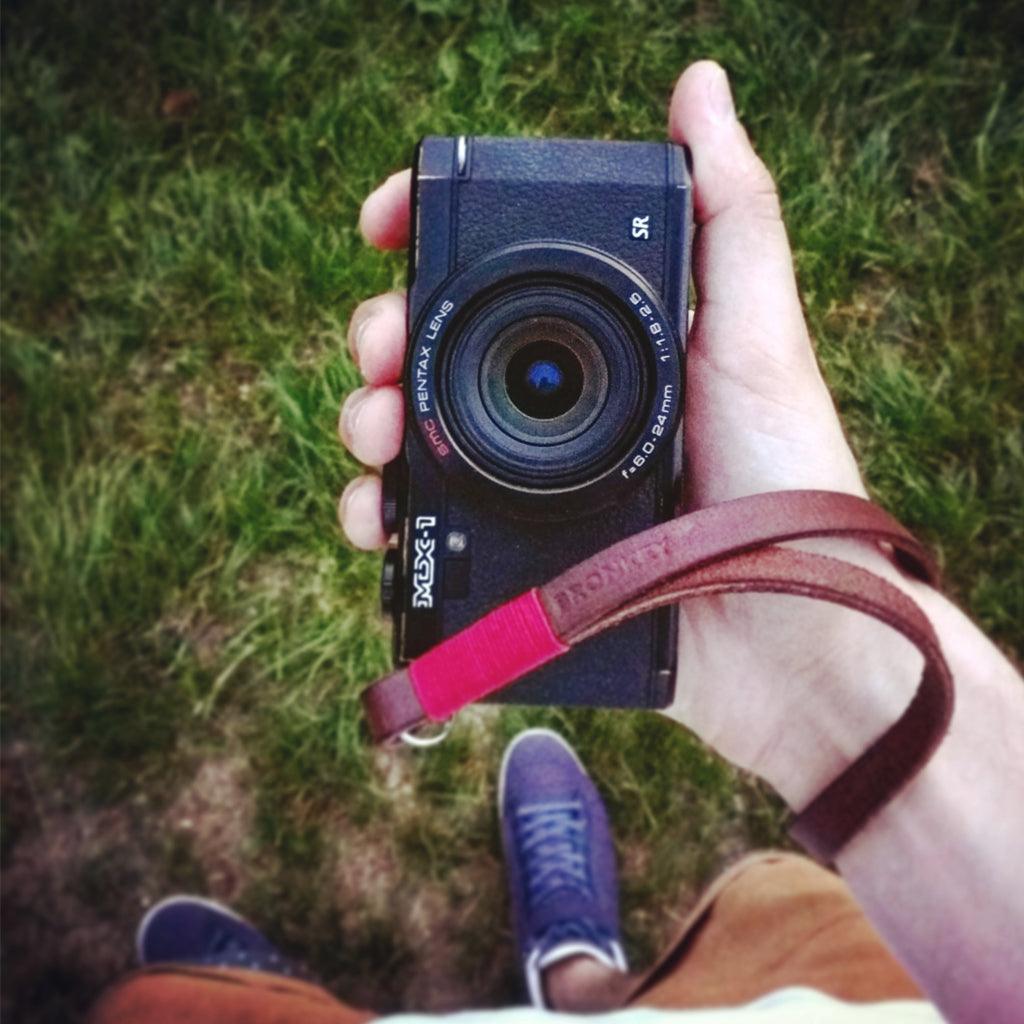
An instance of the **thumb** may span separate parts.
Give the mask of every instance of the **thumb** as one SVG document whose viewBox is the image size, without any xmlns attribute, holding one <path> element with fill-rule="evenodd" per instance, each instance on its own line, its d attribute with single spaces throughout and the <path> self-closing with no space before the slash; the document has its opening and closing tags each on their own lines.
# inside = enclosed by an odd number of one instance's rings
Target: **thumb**
<svg viewBox="0 0 1024 1024">
<path fill-rule="evenodd" d="M 701 353 L 716 358 L 733 356 L 744 363 L 756 354 L 749 349 L 755 344 L 770 361 L 796 359 L 804 362 L 811 353 L 792 267 L 792 258 L 773 179 L 756 153 L 736 116 L 725 70 L 710 60 L 688 66 L 676 85 L 670 105 L 669 124 L 671 138 L 691 148 L 695 217 L 698 228 L 694 257 L 694 273 L 701 311 L 714 322 L 698 324 L 694 344 L 713 343 L 723 351 Z"/>
<path fill-rule="evenodd" d="M 669 135 L 691 151 L 695 217 L 694 274 L 699 299 L 687 356 L 687 412 L 692 498 L 698 505 L 763 490 L 813 486 L 861 492 L 862 485 L 813 353 L 798 295 L 791 254 L 774 183 L 736 116 L 726 73 L 714 62 L 702 61 L 688 67 L 676 84 L 669 110 Z"/>
</svg>

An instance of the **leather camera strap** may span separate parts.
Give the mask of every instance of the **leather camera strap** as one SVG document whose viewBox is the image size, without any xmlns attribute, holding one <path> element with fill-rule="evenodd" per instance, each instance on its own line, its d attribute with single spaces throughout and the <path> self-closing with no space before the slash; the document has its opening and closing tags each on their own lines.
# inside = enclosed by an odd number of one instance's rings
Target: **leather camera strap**
<svg viewBox="0 0 1024 1024">
<path fill-rule="evenodd" d="M 593 635 L 661 605 L 722 593 L 777 593 L 830 601 L 872 616 L 901 633 L 922 652 L 925 664 L 917 691 L 900 718 L 796 816 L 790 833 L 817 858 L 828 862 L 860 828 L 920 770 L 944 736 L 954 707 L 952 679 L 931 624 L 915 602 L 897 587 L 868 570 L 836 558 L 776 546 L 784 542 L 813 537 L 847 537 L 876 543 L 906 572 L 934 586 L 936 570 L 925 548 L 889 514 L 867 501 L 850 495 L 819 491 L 784 491 L 742 498 L 694 512 L 625 539 L 499 607 L 407 665 L 368 687 L 362 697 L 372 736 L 377 742 L 391 740 L 427 721 L 444 721 L 460 708 L 502 688 Z"/>
</svg>

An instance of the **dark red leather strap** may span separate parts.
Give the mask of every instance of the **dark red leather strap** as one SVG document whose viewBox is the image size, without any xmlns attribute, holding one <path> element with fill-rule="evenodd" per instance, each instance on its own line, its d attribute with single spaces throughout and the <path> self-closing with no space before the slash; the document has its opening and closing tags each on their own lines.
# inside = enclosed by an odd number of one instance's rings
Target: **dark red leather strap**
<svg viewBox="0 0 1024 1024">
<path fill-rule="evenodd" d="M 403 669 L 370 686 L 362 695 L 373 738 L 386 741 L 431 718 L 437 720 L 501 687 L 594 634 L 661 605 L 714 593 L 757 592 L 781 593 L 832 601 L 872 616 L 904 634 L 925 656 L 925 669 L 916 694 L 901 718 L 797 816 L 792 832 L 816 856 L 827 861 L 921 768 L 943 737 L 953 708 L 952 681 L 930 623 L 914 602 L 895 586 L 866 570 L 840 560 L 777 547 L 780 542 L 815 536 L 852 537 L 880 543 L 906 571 L 934 583 L 935 569 L 925 549 L 887 513 L 862 499 L 830 492 L 792 491 L 752 496 L 701 510 L 624 540 L 496 610 Z"/>
<path fill-rule="evenodd" d="M 938 574 L 927 550 L 887 512 L 863 499 L 845 494 L 817 491 L 783 491 L 750 496 L 702 509 L 631 536 L 567 570 L 541 588 L 557 635 L 571 641 L 580 629 L 647 592 L 653 586 L 694 569 L 767 545 L 814 537 L 845 537 L 886 544 L 897 562 L 916 577 L 933 583 Z"/>
<path fill-rule="evenodd" d="M 650 591 L 643 599 L 627 604 L 572 638 L 574 643 L 634 616 L 666 604 L 720 593 L 777 593 L 824 600 L 854 609 L 879 620 L 906 636 L 925 656 L 925 665 L 916 693 L 899 719 L 796 816 L 790 827 L 791 835 L 818 859 L 828 863 L 880 808 L 890 800 L 925 764 L 945 734 L 953 708 L 953 683 L 931 624 L 915 603 L 900 590 L 872 572 L 838 559 L 779 547 L 768 547 L 698 569 Z"/>
</svg>

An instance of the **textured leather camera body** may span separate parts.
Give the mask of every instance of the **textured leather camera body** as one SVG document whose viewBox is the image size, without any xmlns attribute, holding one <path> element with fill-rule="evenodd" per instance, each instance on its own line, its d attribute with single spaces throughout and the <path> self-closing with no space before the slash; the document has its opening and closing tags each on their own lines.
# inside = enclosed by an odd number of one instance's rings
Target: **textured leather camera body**
<svg viewBox="0 0 1024 1024">
<path fill-rule="evenodd" d="M 429 136 L 416 147 L 408 300 L 409 347 L 404 382 L 406 413 L 403 454 L 384 470 L 384 519 L 391 540 L 382 575 L 382 607 L 393 620 L 395 664 L 405 664 L 496 606 L 606 547 L 675 516 L 681 492 L 684 363 L 691 213 L 690 181 L 684 151 L 673 144 Z M 528 675 L 493 699 L 514 703 L 662 708 L 672 700 L 675 673 L 676 609 L 666 608 L 634 618 Z"/>
</svg>

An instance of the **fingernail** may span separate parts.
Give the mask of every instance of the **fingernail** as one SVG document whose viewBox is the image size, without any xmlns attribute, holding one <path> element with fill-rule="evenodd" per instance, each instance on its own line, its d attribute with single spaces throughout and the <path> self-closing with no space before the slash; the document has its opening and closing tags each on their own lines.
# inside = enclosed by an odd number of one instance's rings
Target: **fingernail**
<svg viewBox="0 0 1024 1024">
<path fill-rule="evenodd" d="M 372 192 L 364 200 L 360 208 L 357 225 L 360 233 L 366 241 L 367 235 L 366 227 L 368 215 L 368 209 L 376 192 Z"/>
<path fill-rule="evenodd" d="M 709 76 L 708 87 L 709 106 L 714 119 L 718 123 L 724 123 L 731 120 L 735 117 L 735 108 L 727 74 L 722 68 L 718 67 L 715 73 Z"/>
<path fill-rule="evenodd" d="M 344 526 L 345 515 L 353 493 L 357 490 L 360 485 L 361 478 L 357 477 L 348 483 L 343 491 L 339 504 L 338 518 L 341 525 Z"/>
<path fill-rule="evenodd" d="M 350 447 L 356 430 L 358 426 L 358 422 L 370 393 L 368 389 L 361 389 L 352 393 L 343 410 L 342 424 L 345 443 Z"/>
<path fill-rule="evenodd" d="M 373 313 L 366 313 L 357 325 L 353 339 L 353 360 L 357 368 L 361 368 L 362 358 L 362 345 L 373 318 Z"/>
</svg>

